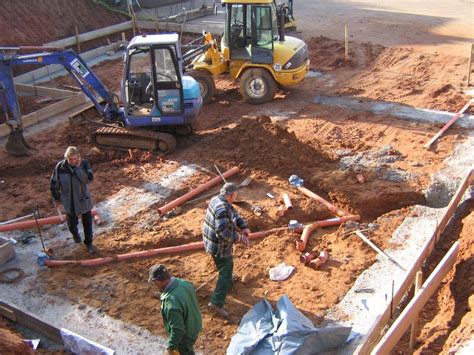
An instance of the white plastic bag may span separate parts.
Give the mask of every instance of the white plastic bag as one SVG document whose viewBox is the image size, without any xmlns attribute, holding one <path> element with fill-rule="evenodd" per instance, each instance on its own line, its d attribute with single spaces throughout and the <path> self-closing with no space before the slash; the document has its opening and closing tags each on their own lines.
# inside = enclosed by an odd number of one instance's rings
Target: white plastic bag
<svg viewBox="0 0 474 355">
<path fill-rule="evenodd" d="M 292 266 L 287 265 L 283 262 L 278 265 L 277 266 L 270 269 L 269 272 L 270 279 L 274 281 L 281 281 L 286 279 L 290 276 L 294 269 L 294 267 Z"/>
</svg>

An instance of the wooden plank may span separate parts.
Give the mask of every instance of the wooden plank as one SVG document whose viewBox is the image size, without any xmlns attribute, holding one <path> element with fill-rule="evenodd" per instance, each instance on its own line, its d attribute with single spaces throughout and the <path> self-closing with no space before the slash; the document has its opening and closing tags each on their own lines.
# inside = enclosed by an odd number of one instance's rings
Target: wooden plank
<svg viewBox="0 0 474 355">
<path fill-rule="evenodd" d="M 40 96 L 59 97 L 68 97 L 74 95 L 75 93 L 74 91 L 40 86 L 29 85 L 25 84 L 15 83 L 15 88 L 18 93 L 34 95 Z"/>
<path fill-rule="evenodd" d="M 379 248 L 364 235 L 360 230 L 357 230 L 353 232 L 359 237 L 366 243 L 374 250 L 388 260 L 392 262 L 403 270 L 406 271 L 396 260 L 389 255 L 387 254 Z"/>
<path fill-rule="evenodd" d="M 38 333 L 59 344 L 64 345 L 60 332 L 60 329 L 49 323 L 41 319 L 35 315 L 17 306 L 0 301 L 0 311 L 4 316 L 3 311 L 7 313 L 13 314 L 14 319 L 10 319 L 6 314 L 5 317 Z"/>
<path fill-rule="evenodd" d="M 450 203 L 446 209 L 440 222 L 430 238 L 423 245 L 419 254 L 410 270 L 406 274 L 400 286 L 395 293 L 393 299 L 393 304 L 397 306 L 411 285 L 417 271 L 421 268 L 423 263 L 431 253 L 439 236 L 453 214 L 458 204 L 467 188 L 471 183 L 474 176 L 474 170 L 471 169 L 468 173 L 453 197 Z M 390 318 L 390 303 L 381 314 L 376 319 L 355 352 L 357 354 L 368 354 L 376 342 Z"/>
<path fill-rule="evenodd" d="M 54 75 L 56 72 L 64 70 L 64 75 L 68 75 L 63 66 L 56 64 L 45 66 L 40 68 L 18 76 L 14 78 L 15 84 L 18 83 L 27 84 L 32 82 L 36 82 L 40 78 L 47 76 Z M 80 54 L 82 59 L 83 58 L 86 62 L 93 58 L 111 51 L 115 50 L 120 45 L 117 43 L 113 43 L 113 44 L 102 47 L 97 48 Z"/>
<path fill-rule="evenodd" d="M 453 197 L 447 207 L 447 209 L 440 222 L 439 223 L 435 232 L 436 236 L 436 242 L 438 242 L 441 234 L 451 218 L 454 212 L 462 198 L 465 192 L 470 185 L 474 183 L 474 168 L 472 168 L 467 174 L 461 183 Z"/>
<path fill-rule="evenodd" d="M 202 34 L 202 31 L 205 30 L 211 34 L 220 36 L 224 30 L 224 24 L 221 25 L 217 24 L 202 24 L 186 23 L 183 28 L 183 32 L 190 33 Z M 160 28 L 168 31 L 180 33 L 182 27 L 180 23 L 170 22 L 163 22 L 158 22 Z M 154 30 L 156 27 L 156 21 L 137 21 L 137 26 L 142 29 Z"/>
<path fill-rule="evenodd" d="M 0 315 L 12 321 L 16 321 L 16 317 L 14 312 L 10 309 L 6 307 L 2 306 L 0 306 Z"/>
<path fill-rule="evenodd" d="M 77 42 L 85 42 L 119 32 L 122 32 L 132 28 L 132 21 L 127 21 L 122 23 L 106 27 L 96 30 L 79 34 L 76 40 L 76 36 L 73 36 L 62 39 L 44 44 L 46 46 L 67 47 L 76 45 Z"/>
<path fill-rule="evenodd" d="M 90 103 L 86 105 L 81 105 L 83 106 L 69 115 L 68 118 L 70 122 L 74 122 L 76 121 L 75 117 L 79 115 L 81 115 L 85 112 L 91 109 L 95 109 L 95 107 L 94 103 L 90 102 Z M 98 99 L 99 103 L 103 103 L 105 101 L 102 99 Z"/>
<path fill-rule="evenodd" d="M 0 315 L 1 315 L 15 322 L 48 338 L 57 344 L 65 346 L 66 350 L 73 350 L 66 347 L 71 343 L 65 344 L 60 330 L 66 331 L 66 334 L 73 334 L 77 345 L 78 342 L 83 345 L 85 343 L 93 345 L 93 351 L 88 353 L 101 353 L 114 354 L 113 350 L 80 335 L 65 328 L 59 328 L 36 315 L 18 306 L 0 301 Z M 79 335 L 80 340 L 76 339 Z M 71 340 L 69 337 L 65 340 Z M 87 352 L 80 352 L 85 354 Z"/>
<path fill-rule="evenodd" d="M 395 346 L 426 303 L 437 289 L 443 279 L 451 269 L 455 263 L 460 244 L 458 240 L 450 249 L 423 285 L 419 293 L 412 299 L 381 340 L 370 354 L 389 354 Z"/>
<path fill-rule="evenodd" d="M 79 35 L 78 27 L 77 26 L 73 26 L 75 27 L 75 37 L 76 43 L 77 53 L 80 53 L 81 51 Z"/>
<path fill-rule="evenodd" d="M 85 102 L 86 102 L 86 98 L 82 93 L 78 93 L 73 96 L 62 101 L 22 117 L 23 127 L 25 128 L 40 122 L 52 116 L 57 115 L 68 110 Z M 10 133 L 10 129 L 5 123 L 0 126 L 0 137 L 7 137 Z"/>
</svg>

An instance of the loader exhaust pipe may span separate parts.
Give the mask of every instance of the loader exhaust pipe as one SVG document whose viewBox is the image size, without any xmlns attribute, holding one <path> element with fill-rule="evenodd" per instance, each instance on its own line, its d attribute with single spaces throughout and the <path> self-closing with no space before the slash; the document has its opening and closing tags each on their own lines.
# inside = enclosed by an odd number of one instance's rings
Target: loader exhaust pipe
<svg viewBox="0 0 474 355">
<path fill-rule="evenodd" d="M 8 153 L 14 156 L 24 156 L 31 155 L 34 148 L 29 145 L 26 141 L 23 135 L 23 130 L 18 128 L 17 129 L 11 128 L 11 131 L 8 137 L 7 142 L 5 147 Z"/>
<path fill-rule="evenodd" d="M 285 41 L 285 16 L 283 11 L 282 10 L 279 14 L 278 20 L 279 22 L 278 27 L 279 37 L 279 41 Z"/>
</svg>

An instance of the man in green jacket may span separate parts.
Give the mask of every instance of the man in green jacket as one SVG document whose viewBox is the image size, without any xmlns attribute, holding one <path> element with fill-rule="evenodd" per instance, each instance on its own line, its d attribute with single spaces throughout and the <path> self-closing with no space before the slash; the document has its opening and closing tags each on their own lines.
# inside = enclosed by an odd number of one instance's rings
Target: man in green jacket
<svg viewBox="0 0 474 355">
<path fill-rule="evenodd" d="M 196 295 L 194 288 L 190 282 L 171 276 L 164 265 L 158 264 L 150 268 L 148 282 L 154 281 L 162 292 L 160 297 L 161 303 L 161 313 L 166 331 L 169 337 L 167 349 L 167 354 L 194 354 L 193 347 L 202 328 L 202 319 Z"/>
</svg>

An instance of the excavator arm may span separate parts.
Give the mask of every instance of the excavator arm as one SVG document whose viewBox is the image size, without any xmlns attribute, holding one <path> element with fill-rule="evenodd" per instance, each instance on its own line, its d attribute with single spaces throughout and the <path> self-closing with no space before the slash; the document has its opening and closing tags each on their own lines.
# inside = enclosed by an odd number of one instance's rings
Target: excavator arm
<svg viewBox="0 0 474 355">
<path fill-rule="evenodd" d="M 63 66 L 78 84 L 83 92 L 91 101 L 103 117 L 106 122 L 120 121 L 123 120 L 123 113 L 119 108 L 114 94 L 110 93 L 101 81 L 90 69 L 85 61 L 76 53 L 70 49 L 54 49 L 54 51 L 29 54 L 19 54 L 22 50 L 29 49 L 45 49 L 41 47 L 0 47 L 0 102 L 3 113 L 0 122 L 4 120 L 9 127 L 11 131 L 6 147 L 8 152 L 13 155 L 26 155 L 31 148 L 26 142 L 23 137 L 23 125 L 12 73 L 12 66 L 19 65 L 29 65 L 34 64 L 41 65 L 58 64 Z M 101 105 L 101 98 L 106 103 Z"/>
</svg>

